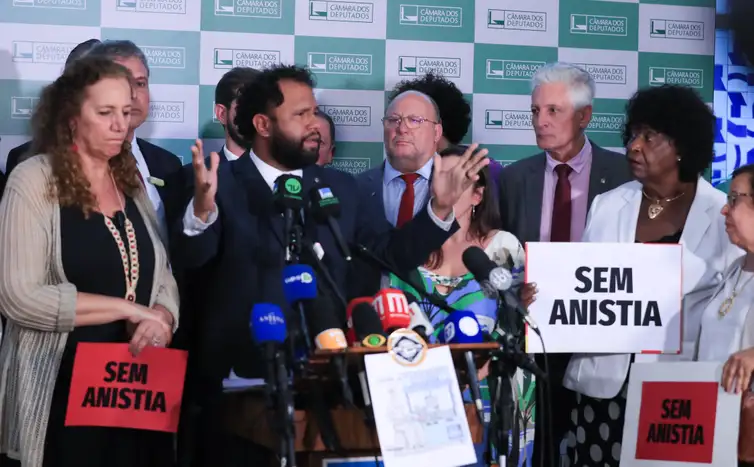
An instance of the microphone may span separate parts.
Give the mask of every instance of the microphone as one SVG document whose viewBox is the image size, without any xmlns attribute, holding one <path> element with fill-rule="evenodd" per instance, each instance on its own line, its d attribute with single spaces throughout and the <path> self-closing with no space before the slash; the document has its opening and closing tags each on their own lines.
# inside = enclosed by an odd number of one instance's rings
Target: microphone
<svg viewBox="0 0 754 467">
<path fill-rule="evenodd" d="M 444 323 L 444 339 L 447 344 L 474 344 L 483 342 L 483 337 L 479 323 L 474 313 L 467 311 L 458 310 L 447 317 Z M 471 351 L 464 352 L 464 354 L 470 386 L 470 388 L 480 422 L 484 423 L 484 408 L 482 400 L 481 391 L 473 355 Z"/>
<path fill-rule="evenodd" d="M 339 200 L 328 186 L 321 184 L 310 189 L 310 211 L 317 222 L 328 225 L 338 246 L 346 261 L 351 261 L 352 257 L 350 250 L 342 235 L 339 225 L 336 220 L 340 215 L 341 208 Z"/>
<path fill-rule="evenodd" d="M 360 302 L 354 308 L 352 318 L 356 344 L 368 348 L 376 348 L 384 346 L 386 342 L 382 324 L 376 311 L 370 303 Z"/>
<path fill-rule="evenodd" d="M 371 305 L 373 298 L 371 297 L 361 297 L 353 299 L 347 306 L 346 309 L 347 331 L 346 334 L 346 339 L 349 346 L 352 346 L 357 341 L 356 334 L 353 321 L 352 319 L 353 313 L 357 305 L 364 303 Z"/>
<path fill-rule="evenodd" d="M 315 336 L 314 342 L 317 349 L 324 350 L 345 350 L 347 347 L 347 341 L 334 312 L 334 304 L 331 298 L 327 295 L 320 295 L 311 305 L 308 309 L 312 324 L 312 331 Z M 331 358 L 341 385 L 342 394 L 347 404 L 353 406 L 353 395 L 347 380 L 345 360 L 345 356 L 341 354 L 333 354 Z"/>
<path fill-rule="evenodd" d="M 294 264 L 286 266 L 283 271 L 283 290 L 286 300 L 294 310 L 298 311 L 298 326 L 292 326 L 293 329 L 302 333 L 304 347 L 311 354 L 311 341 L 303 302 L 315 299 L 317 296 L 317 286 L 315 277 L 312 268 L 305 264 Z M 297 335 L 290 341 L 293 348 L 292 356 L 297 354 L 295 347 Z"/>
<path fill-rule="evenodd" d="M 468 248 L 463 252 L 462 257 L 463 264 L 469 270 L 485 291 L 485 293 L 495 298 L 500 291 L 508 290 L 512 286 L 513 280 L 512 274 L 506 269 L 496 265 L 481 248 L 474 246 Z"/>
<path fill-rule="evenodd" d="M 409 303 L 409 309 L 410 321 L 409 328 L 416 332 L 429 344 L 429 337 L 434 333 L 435 329 L 426 314 L 416 302 Z"/>
<path fill-rule="evenodd" d="M 375 296 L 372 303 L 378 314 L 385 332 L 389 334 L 397 329 L 409 328 L 411 319 L 409 312 L 408 302 L 404 293 L 397 289 L 382 289 Z"/>
<path fill-rule="evenodd" d="M 285 319 L 279 306 L 267 303 L 260 303 L 253 306 L 250 318 L 250 330 L 254 341 L 263 348 L 267 367 L 267 375 L 265 379 L 267 384 L 267 388 L 270 396 L 276 391 L 276 380 L 275 359 L 279 349 L 287 338 L 287 331 Z"/>
<path fill-rule="evenodd" d="M 298 176 L 283 174 L 276 179 L 273 185 L 273 202 L 279 212 L 283 213 L 285 221 L 284 233 L 284 237 L 288 243 L 286 251 L 286 262 L 291 261 L 293 252 L 298 246 L 298 240 L 294 234 L 294 221 L 304 207 L 304 201 L 302 195 L 302 179 Z"/>
<path fill-rule="evenodd" d="M 422 299 L 434 306 L 450 314 L 457 310 L 449 306 L 446 301 L 439 299 L 431 294 L 425 292 L 424 284 L 418 283 L 410 278 L 398 272 L 386 262 L 374 254 L 361 244 L 353 244 L 354 251 L 363 259 L 379 269 L 392 273 L 396 277 L 410 286 L 419 294 Z"/>
<path fill-rule="evenodd" d="M 318 275 L 322 277 L 332 293 L 333 293 L 343 307 L 347 307 L 347 303 L 345 297 L 338 287 L 328 269 L 322 259 L 324 256 L 324 251 L 322 247 L 319 243 L 313 243 L 305 237 L 301 239 L 301 243 L 304 249 L 304 252 L 310 255 L 301 261 L 308 264 L 312 263 Z"/>
<path fill-rule="evenodd" d="M 541 335 L 536 323 L 529 313 L 522 305 L 519 298 L 511 291 L 512 279 L 511 273 L 504 268 L 497 266 L 480 247 L 469 247 L 464 252 L 462 256 L 462 260 L 467 269 L 469 270 L 485 291 L 485 295 L 490 294 L 496 296 L 500 296 L 508 307 L 515 309 L 517 313 L 521 315 L 528 326 L 534 330 L 536 334 Z"/>
</svg>

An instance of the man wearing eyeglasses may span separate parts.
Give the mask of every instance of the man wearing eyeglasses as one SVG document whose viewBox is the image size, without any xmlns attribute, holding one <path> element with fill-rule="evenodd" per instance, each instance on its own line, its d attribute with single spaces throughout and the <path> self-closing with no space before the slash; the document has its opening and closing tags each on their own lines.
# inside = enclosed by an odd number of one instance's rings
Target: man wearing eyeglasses
<svg viewBox="0 0 754 467">
<path fill-rule="evenodd" d="M 383 119 L 384 139 L 386 158 L 383 164 L 359 175 L 357 179 L 360 191 L 379 205 L 387 220 L 394 226 L 399 228 L 427 206 L 430 195 L 430 179 L 433 168 L 433 157 L 436 153 L 436 147 L 442 136 L 442 128 L 438 106 L 432 98 L 413 89 L 399 94 L 389 103 Z M 354 297 L 372 295 L 379 289 L 381 271 L 376 271 L 368 265 L 356 260 L 355 268 L 357 273 L 349 275 L 351 282 L 348 286 Z"/>
<path fill-rule="evenodd" d="M 384 164 L 361 175 L 360 180 L 365 188 L 382 203 L 387 220 L 396 227 L 400 227 L 414 217 L 427 203 L 429 196 L 429 189 L 435 151 L 442 134 L 438 107 L 428 95 L 415 91 L 406 91 L 395 98 L 389 105 L 383 119 L 386 159 Z"/>
</svg>

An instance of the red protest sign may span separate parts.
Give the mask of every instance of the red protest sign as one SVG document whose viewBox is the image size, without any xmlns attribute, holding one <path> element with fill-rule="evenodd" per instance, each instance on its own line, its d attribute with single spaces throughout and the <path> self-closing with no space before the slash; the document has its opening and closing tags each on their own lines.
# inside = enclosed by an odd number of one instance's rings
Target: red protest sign
<svg viewBox="0 0 754 467">
<path fill-rule="evenodd" d="M 718 392 L 718 382 L 646 382 L 642 383 L 641 405 L 636 446 L 636 459 L 702 463 L 712 464 Z"/>
<path fill-rule="evenodd" d="M 127 344 L 79 343 L 77 347 L 67 409 L 65 426 L 91 426 L 116 427 L 171 432 L 177 432 L 187 361 L 187 353 L 181 350 L 147 347 L 136 358 L 131 354 Z"/>
</svg>

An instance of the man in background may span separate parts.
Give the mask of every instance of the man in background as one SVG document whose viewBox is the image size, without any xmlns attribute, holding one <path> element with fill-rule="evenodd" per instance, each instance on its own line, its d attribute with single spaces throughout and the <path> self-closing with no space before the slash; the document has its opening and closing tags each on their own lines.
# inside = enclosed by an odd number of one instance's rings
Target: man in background
<svg viewBox="0 0 754 467">
<path fill-rule="evenodd" d="M 318 110 L 316 115 L 318 130 L 320 137 L 319 158 L 318 156 L 317 165 L 323 166 L 331 164 L 333 160 L 335 152 L 335 126 L 331 117 L 322 111 Z"/>
<path fill-rule="evenodd" d="M 249 146 L 240 135 L 234 122 L 236 115 L 237 98 L 242 88 L 259 74 L 258 70 L 248 67 L 235 67 L 223 75 L 216 87 L 215 94 L 215 116 L 224 128 L 225 134 L 225 143 L 220 154 L 220 163 L 236 160 L 248 150 Z"/>
<path fill-rule="evenodd" d="M 131 150 L 136 160 L 139 174 L 151 202 L 157 212 L 163 234 L 167 235 L 169 225 L 173 225 L 172 219 L 183 213 L 182 186 L 179 180 L 182 165 L 180 159 L 172 153 L 141 138 L 136 137 L 135 132 L 148 118 L 150 106 L 150 95 L 149 84 L 150 72 L 147 59 L 142 50 L 130 40 L 107 40 L 97 45 L 90 51 L 89 55 L 108 59 L 120 64 L 129 69 L 135 82 L 132 104 L 130 126 L 127 138 L 131 143 Z"/>
<path fill-rule="evenodd" d="M 453 145 L 459 145 L 468 132 L 472 121 L 471 114 L 471 107 L 461 91 L 453 82 L 442 76 L 430 72 L 417 79 L 400 81 L 394 88 L 390 96 L 391 101 L 397 96 L 407 91 L 412 90 L 426 94 L 435 102 L 439 110 L 442 130 L 442 135 L 437 146 L 438 153 Z M 497 184 L 497 181 L 503 165 L 491 158 L 489 167 L 492 178 Z"/>
<path fill-rule="evenodd" d="M 5 174 L 7 178 L 15 167 L 23 160 L 31 150 L 32 142 L 28 141 L 10 150 L 7 157 L 6 164 Z M 89 52 L 97 45 L 101 43 L 99 39 L 90 39 L 79 44 L 72 49 L 67 58 L 64 67 L 64 69 L 76 60 L 84 56 Z M 30 156 L 33 154 L 28 154 Z"/>
<path fill-rule="evenodd" d="M 529 242 L 561 242 L 580 241 L 591 202 L 598 195 L 617 187 L 630 180 L 630 172 L 625 156 L 601 148 L 586 138 L 585 131 L 592 117 L 592 107 L 596 86 L 591 76 L 581 68 L 566 63 L 554 63 L 541 68 L 533 77 L 531 105 L 532 121 L 538 146 L 543 152 L 518 161 L 504 168 L 500 178 L 500 204 L 503 229 L 514 234 L 522 244 Z M 562 386 L 563 375 L 572 354 L 549 354 L 548 359 L 548 377 L 551 386 L 552 406 L 548 408 L 542 399 L 536 401 L 535 444 L 532 465 L 539 465 L 542 446 L 545 450 L 544 465 L 548 465 L 552 455 L 556 460 L 556 465 L 560 465 L 561 443 L 568 429 L 576 395 Z M 553 439 L 546 439 L 546 421 L 551 421 Z M 543 359 L 538 354 L 536 361 L 540 368 L 545 368 Z M 535 384 L 545 384 L 539 380 Z"/>
</svg>

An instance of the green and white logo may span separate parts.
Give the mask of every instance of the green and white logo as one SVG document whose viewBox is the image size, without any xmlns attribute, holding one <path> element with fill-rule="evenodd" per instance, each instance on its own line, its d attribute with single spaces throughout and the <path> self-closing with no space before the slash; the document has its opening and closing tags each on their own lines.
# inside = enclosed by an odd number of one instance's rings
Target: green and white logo
<svg viewBox="0 0 754 467">
<path fill-rule="evenodd" d="M 214 0 L 214 14 L 217 16 L 232 16 L 252 18 L 282 18 L 282 0 Z"/>
<path fill-rule="evenodd" d="M 314 52 L 309 52 L 307 56 L 307 63 L 309 68 L 314 72 L 318 74 L 340 74 L 363 75 L 372 75 L 372 55 L 364 54 L 336 53 Z"/>
<path fill-rule="evenodd" d="M 11 119 L 22 120 L 27 120 L 31 118 L 34 109 L 39 101 L 39 97 L 19 96 L 11 96 L 11 111 L 10 115 Z"/>
<path fill-rule="evenodd" d="M 485 129 L 498 130 L 532 130 L 532 115 L 530 111 L 520 110 L 509 110 L 485 109 Z"/>
<path fill-rule="evenodd" d="M 184 123 L 185 109 L 185 102 L 181 101 L 150 101 L 150 107 L 148 121 L 159 123 Z"/>
<path fill-rule="evenodd" d="M 87 10 L 87 0 L 12 0 L 12 6 L 17 7 L 27 7 L 47 9 Z"/>
<path fill-rule="evenodd" d="M 404 56 L 399 56 L 399 65 L 398 76 L 422 76 L 430 72 L 441 75 L 447 78 L 461 78 L 461 58 Z"/>
<path fill-rule="evenodd" d="M 331 118 L 336 126 L 359 126 L 367 127 L 371 126 L 371 118 L 372 110 L 370 106 L 335 105 L 320 105 L 319 109 Z"/>
<path fill-rule="evenodd" d="M 622 132 L 625 121 L 625 115 L 618 113 L 593 113 L 590 123 L 586 131 L 593 133 L 608 133 L 621 134 Z"/>
<path fill-rule="evenodd" d="M 357 175 L 371 168 L 371 159 L 367 158 L 346 158 L 336 157 L 329 166 L 335 169 L 355 175 Z"/>
<path fill-rule="evenodd" d="M 150 13 L 183 14 L 186 14 L 186 4 L 187 0 L 116 0 L 116 10 L 119 11 L 129 12 Z"/>
<path fill-rule="evenodd" d="M 571 34 L 581 34 L 607 36 L 628 36 L 628 18 L 616 16 L 608 16 L 584 14 L 570 14 L 570 30 Z"/>
<path fill-rule="evenodd" d="M 26 41 L 13 41 L 12 46 L 12 61 L 19 63 L 58 64 L 64 64 L 69 54 L 76 44 L 64 42 L 48 42 Z"/>
<path fill-rule="evenodd" d="M 650 19 L 650 37 L 654 38 L 669 39 L 696 40 L 704 40 L 704 23 L 696 21 L 687 21 L 660 19 Z"/>
<path fill-rule="evenodd" d="M 317 0 L 309 0 L 309 20 L 342 22 L 357 23 L 372 23 L 374 20 L 374 3 L 370 2 L 323 1 Z"/>
<path fill-rule="evenodd" d="M 289 193 L 293 194 L 297 194 L 301 192 L 302 188 L 302 187 L 300 183 L 297 179 L 293 178 L 289 178 L 285 183 L 285 188 Z"/>
<path fill-rule="evenodd" d="M 248 67 L 258 69 L 263 69 L 281 63 L 280 50 L 231 49 L 223 48 L 214 48 L 213 67 L 216 69 L 222 69 L 229 70 L 235 67 Z"/>
<path fill-rule="evenodd" d="M 664 67 L 649 67 L 649 82 L 650 86 L 673 85 L 680 85 L 700 89 L 704 87 L 704 70 L 700 69 Z"/>
<path fill-rule="evenodd" d="M 511 60 L 491 59 L 486 60 L 486 79 L 495 80 L 517 80 L 530 81 L 537 70 L 544 66 L 547 62 L 537 61 Z"/>
<path fill-rule="evenodd" d="M 152 68 L 163 69 L 186 69 L 186 47 L 159 46 L 141 45 L 140 47 L 147 58 L 150 69 Z"/>
<path fill-rule="evenodd" d="M 401 4 L 399 22 L 402 25 L 461 28 L 463 24 L 463 9 L 458 7 L 422 5 Z"/>
<path fill-rule="evenodd" d="M 596 84 L 606 84 L 623 85 L 627 84 L 627 67 L 623 65 L 593 64 L 575 64 L 582 68 L 590 74 Z"/>
<path fill-rule="evenodd" d="M 487 28 L 492 29 L 523 30 L 521 31 L 539 31 L 543 32 L 547 31 L 547 12 L 526 11 L 512 10 L 489 9 L 487 15 Z"/>
</svg>

